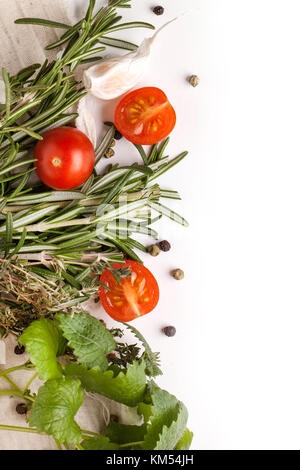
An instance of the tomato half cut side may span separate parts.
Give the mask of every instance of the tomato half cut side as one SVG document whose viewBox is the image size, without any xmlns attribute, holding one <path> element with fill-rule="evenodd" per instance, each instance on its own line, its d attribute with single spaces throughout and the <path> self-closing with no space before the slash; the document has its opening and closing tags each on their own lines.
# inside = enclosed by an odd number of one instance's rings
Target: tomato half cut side
<svg viewBox="0 0 300 470">
<path fill-rule="evenodd" d="M 121 100 L 116 109 L 115 114 L 115 125 L 119 132 L 128 140 L 135 144 L 144 145 L 152 145 L 158 143 L 169 135 L 175 127 L 176 121 L 176 115 L 175 111 L 164 92 L 160 89 L 155 87 L 145 87 L 133 91 L 128 94 Z"/>
<path fill-rule="evenodd" d="M 151 312 L 157 305 L 159 298 L 159 288 L 156 279 L 148 269 L 138 262 L 128 260 L 125 264 L 116 264 L 112 265 L 112 269 L 130 267 L 132 272 L 131 276 L 120 280 L 120 285 L 118 284 L 110 270 L 105 270 L 101 276 L 100 281 L 103 285 L 109 288 L 109 290 L 102 286 L 99 289 L 99 295 L 101 303 L 106 312 L 114 319 L 118 321 L 128 322 L 147 314 Z"/>
</svg>

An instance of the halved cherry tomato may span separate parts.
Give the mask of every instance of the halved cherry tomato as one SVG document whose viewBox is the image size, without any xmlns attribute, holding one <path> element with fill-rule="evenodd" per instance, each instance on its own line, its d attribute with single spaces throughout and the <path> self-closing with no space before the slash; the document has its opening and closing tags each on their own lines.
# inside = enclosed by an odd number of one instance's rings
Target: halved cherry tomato
<svg viewBox="0 0 300 470">
<path fill-rule="evenodd" d="M 109 291 L 100 285 L 99 296 L 103 307 L 108 314 L 114 319 L 120 321 L 128 322 L 146 314 L 152 311 L 157 305 L 159 298 L 159 288 L 156 280 L 150 271 L 140 263 L 129 260 L 124 264 L 113 264 L 112 268 L 130 267 L 132 272 L 131 277 L 121 279 L 119 286 L 110 270 L 105 270 L 100 278 L 100 282 L 109 288 Z"/>
<path fill-rule="evenodd" d="M 164 92 L 158 88 L 152 87 L 145 87 L 133 91 L 128 94 L 121 100 L 116 109 L 115 114 L 115 126 L 124 137 L 135 144 L 144 145 L 152 145 L 159 142 L 168 136 L 174 128 L 176 123 L 176 115 L 175 111 Z"/>
<path fill-rule="evenodd" d="M 92 173 L 95 162 L 95 153 L 93 145 L 85 134 L 75 128 L 69 127 L 60 127 L 49 131 L 43 135 L 43 140 L 38 143 L 35 148 L 34 156 L 37 160 L 35 163 L 36 170 L 39 177 L 44 184 L 54 189 L 61 190 L 67 190 L 75 188 L 84 183 Z"/>
</svg>

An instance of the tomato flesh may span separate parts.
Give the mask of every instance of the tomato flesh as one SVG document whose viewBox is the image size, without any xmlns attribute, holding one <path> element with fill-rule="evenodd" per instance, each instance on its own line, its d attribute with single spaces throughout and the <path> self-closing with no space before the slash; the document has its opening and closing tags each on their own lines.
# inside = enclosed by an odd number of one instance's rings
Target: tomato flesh
<svg viewBox="0 0 300 470">
<path fill-rule="evenodd" d="M 37 160 L 35 163 L 37 173 L 41 181 L 46 185 L 57 190 L 68 190 L 76 188 L 85 182 L 91 174 L 93 170 L 95 162 L 95 152 L 92 144 L 86 135 L 77 129 L 70 127 L 60 127 L 46 132 L 43 136 L 43 140 L 38 143 L 35 148 L 34 156 Z"/>
<path fill-rule="evenodd" d="M 105 311 L 115 320 L 128 322 L 146 314 L 151 312 L 157 305 L 159 298 L 159 288 L 156 280 L 150 271 L 140 263 L 128 260 L 125 264 L 114 264 L 112 268 L 130 267 L 132 273 L 130 277 L 121 279 L 119 286 L 110 270 L 105 270 L 100 279 L 102 284 L 110 289 L 109 291 L 104 287 L 100 285 L 99 292 L 100 300 Z"/>
<path fill-rule="evenodd" d="M 164 92 L 158 88 L 152 87 L 145 87 L 133 91 L 125 96 L 118 105 L 115 112 L 115 125 L 119 132 L 128 140 L 135 144 L 144 145 L 152 145 L 159 142 L 168 136 L 174 128 L 176 123 L 176 115 L 175 111 Z"/>
</svg>

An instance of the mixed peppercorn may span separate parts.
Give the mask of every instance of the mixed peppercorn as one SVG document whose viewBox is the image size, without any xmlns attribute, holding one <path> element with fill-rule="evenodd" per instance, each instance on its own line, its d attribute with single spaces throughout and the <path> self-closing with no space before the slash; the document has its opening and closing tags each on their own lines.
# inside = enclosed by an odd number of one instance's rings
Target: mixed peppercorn
<svg viewBox="0 0 300 470">
<path fill-rule="evenodd" d="M 164 14 L 164 7 L 160 6 L 157 6 L 153 8 L 153 12 L 157 15 L 159 16 L 163 14 Z"/>
</svg>

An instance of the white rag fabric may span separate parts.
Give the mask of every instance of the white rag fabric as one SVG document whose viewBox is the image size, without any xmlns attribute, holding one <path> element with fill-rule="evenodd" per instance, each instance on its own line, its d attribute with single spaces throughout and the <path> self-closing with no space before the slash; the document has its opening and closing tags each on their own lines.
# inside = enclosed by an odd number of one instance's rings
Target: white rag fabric
<svg viewBox="0 0 300 470">
<path fill-rule="evenodd" d="M 17 73 L 20 69 L 35 63 L 42 63 L 45 59 L 44 46 L 58 39 L 63 30 L 27 25 L 14 25 L 15 19 L 23 17 L 34 17 L 52 20 L 69 24 L 74 24 L 78 15 L 82 16 L 82 11 L 77 11 L 72 0 L 8 0 L 0 0 L 0 67 L 4 67 L 12 74 Z M 112 402 L 102 397 L 95 398 L 90 395 L 86 395 L 84 404 L 75 418 L 82 428 L 96 432 L 103 430 L 110 413 L 117 415 L 124 424 L 133 424 L 137 422 L 137 415 L 126 407 Z M 34 434 L 0 430 L 0 450 L 34 450 L 57 449 L 55 442 L 51 437 Z M 23 400 L 13 397 L 0 396 L 0 424 L 26 427 L 25 416 L 16 414 L 16 406 Z M 24 363 L 29 357 L 25 355 L 18 356 L 13 353 L 16 345 L 16 340 L 12 335 L 3 341 L 0 340 L 0 371 Z M 11 377 L 21 389 L 25 387 L 33 372 L 18 371 L 11 374 Z M 6 390 L 11 388 L 10 384 L 4 379 L 0 377 L 0 390 Z M 31 390 L 35 393 L 42 382 L 34 380 Z M 0 80 L 0 103 L 3 93 L 3 88 Z M 47 57 L 53 58 L 57 52 L 47 53 Z"/>
<path fill-rule="evenodd" d="M 48 19 L 68 24 L 73 24 L 74 18 L 74 8 L 72 5 L 72 0 L 8 0 L 0 0 L 0 66 L 6 68 L 11 74 L 15 74 L 21 69 L 35 63 L 42 63 L 45 59 L 45 54 L 44 47 L 48 44 L 57 40 L 64 31 L 61 29 L 48 28 L 40 26 L 24 25 L 17 25 L 13 22 L 18 18 L 27 17 L 32 17 Z M 47 57 L 53 58 L 57 53 L 57 51 L 47 53 Z"/>
</svg>

